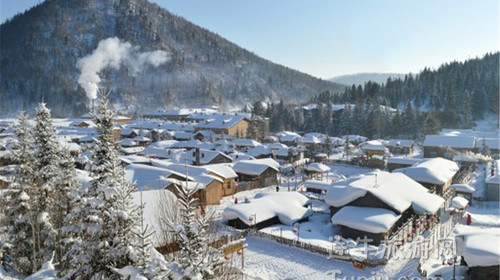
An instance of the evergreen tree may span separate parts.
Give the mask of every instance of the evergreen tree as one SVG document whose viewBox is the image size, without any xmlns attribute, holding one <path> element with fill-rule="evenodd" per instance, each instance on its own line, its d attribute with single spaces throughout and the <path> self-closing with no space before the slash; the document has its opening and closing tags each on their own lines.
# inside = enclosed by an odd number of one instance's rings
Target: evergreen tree
<svg viewBox="0 0 500 280">
<path fill-rule="evenodd" d="M 27 193 L 31 200 L 31 206 L 30 223 L 32 227 L 33 235 L 33 257 L 32 261 L 33 265 L 33 272 L 37 271 L 44 262 L 52 258 L 55 242 L 56 230 L 53 223 L 52 210 L 55 200 L 54 196 L 56 179 L 59 169 L 59 145 L 55 138 L 55 130 L 52 125 L 50 110 L 46 107 L 44 103 L 40 103 L 35 112 L 35 125 L 33 133 L 34 145 L 32 183 L 29 188 Z"/>
<path fill-rule="evenodd" d="M 89 189 L 83 195 L 83 206 L 70 215 L 79 222 L 75 235 L 77 239 L 66 256 L 71 256 L 71 269 L 67 276 L 71 278 L 82 279 L 118 279 L 119 275 L 114 272 L 112 268 L 121 268 L 135 264 L 135 251 L 133 247 L 134 236 L 133 231 L 137 225 L 138 219 L 138 207 L 134 206 L 132 200 L 132 194 L 135 190 L 135 186 L 127 182 L 124 177 L 124 172 L 118 157 L 117 147 L 113 137 L 113 119 L 114 115 L 108 108 L 106 95 L 102 95 L 99 104 L 98 114 L 94 114 L 93 118 L 97 126 L 98 136 L 94 140 L 91 171 L 92 183 Z"/>
<path fill-rule="evenodd" d="M 352 133 L 352 123 L 353 117 L 352 113 L 351 106 L 347 104 L 344 109 L 341 115 L 340 122 L 340 133 L 343 135 L 348 135 Z"/>
<path fill-rule="evenodd" d="M 491 155 L 491 151 L 489 146 L 487 145 L 486 140 L 483 136 L 481 151 L 481 155 L 482 154 L 486 156 L 490 156 Z"/>
<path fill-rule="evenodd" d="M 31 200 L 28 194 L 28 190 L 31 184 L 33 168 L 33 141 L 27 116 L 22 111 L 17 118 L 18 123 L 14 130 L 14 134 L 17 140 L 13 146 L 13 160 L 20 165 L 15 173 L 14 179 L 11 183 L 5 195 L 3 207 L 5 211 L 2 223 L 6 231 L 7 240 L 4 246 L 9 247 L 9 258 L 13 260 L 13 266 L 22 273 L 27 274 L 33 272 L 33 265 L 32 261 L 33 253 L 33 248 L 31 244 L 33 241 L 33 232 L 30 222 Z"/>
<path fill-rule="evenodd" d="M 441 130 L 441 126 L 439 121 L 436 116 L 435 112 L 432 111 L 428 112 L 423 124 L 422 131 L 423 136 L 428 135 L 437 134 Z"/>
<path fill-rule="evenodd" d="M 198 199 L 195 198 L 196 188 L 189 188 L 186 186 L 176 185 L 178 200 L 180 206 L 181 224 L 177 224 L 171 221 L 164 221 L 167 225 L 178 237 L 178 241 L 181 249 L 180 253 L 179 264 L 180 271 L 178 277 L 182 279 L 204 279 L 212 277 L 214 273 L 213 269 L 220 260 L 220 253 L 215 249 L 208 246 L 208 227 L 209 215 L 202 216 L 196 213 L 198 206 Z"/>
<path fill-rule="evenodd" d="M 73 228 L 75 225 L 74 220 L 68 217 L 75 209 L 79 209 L 81 203 L 80 196 L 80 191 L 77 179 L 74 160 L 68 149 L 62 147 L 60 151 L 59 172 L 56 181 L 55 193 L 54 194 L 55 199 L 51 214 L 56 232 L 54 261 L 59 264 L 58 267 L 59 271 L 66 271 L 69 267 L 69 263 L 63 257 L 69 249 L 71 237 L 66 235 L 67 229 Z"/>
<path fill-rule="evenodd" d="M 463 124 L 465 128 L 469 128 L 472 127 L 472 121 L 471 100 L 471 96 L 467 90 L 466 91 L 464 95 L 463 106 L 463 111 L 464 119 Z"/>
</svg>

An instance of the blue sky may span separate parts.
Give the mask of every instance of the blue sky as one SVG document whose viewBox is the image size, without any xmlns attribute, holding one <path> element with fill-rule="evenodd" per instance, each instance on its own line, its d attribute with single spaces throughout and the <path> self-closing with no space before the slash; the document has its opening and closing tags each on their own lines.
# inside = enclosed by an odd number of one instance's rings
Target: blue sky
<svg viewBox="0 0 500 280">
<path fill-rule="evenodd" d="M 436 68 L 443 63 L 455 60 L 463 60 L 483 55 L 488 52 L 498 51 L 500 44 L 499 0 L 421 0 L 417 1 L 397 0 L 351 0 L 347 1 L 329 0 L 301 1 L 297 0 L 261 0 L 245 1 L 223 0 L 155 0 L 155 2 L 172 12 L 216 33 L 264 58 L 300 71 L 325 79 L 340 75 L 364 72 L 373 72 L 416 73 L 426 67 Z M 1 21 L 42 1 L 40 0 L 0 0 Z"/>
</svg>

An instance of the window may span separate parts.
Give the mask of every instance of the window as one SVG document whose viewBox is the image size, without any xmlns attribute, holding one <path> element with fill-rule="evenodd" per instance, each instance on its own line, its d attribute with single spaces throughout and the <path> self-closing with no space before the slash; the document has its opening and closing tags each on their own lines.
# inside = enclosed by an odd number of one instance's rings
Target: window
<svg viewBox="0 0 500 280">
<path fill-rule="evenodd" d="M 231 189 L 231 184 L 229 181 L 227 184 L 227 189 Z"/>
</svg>

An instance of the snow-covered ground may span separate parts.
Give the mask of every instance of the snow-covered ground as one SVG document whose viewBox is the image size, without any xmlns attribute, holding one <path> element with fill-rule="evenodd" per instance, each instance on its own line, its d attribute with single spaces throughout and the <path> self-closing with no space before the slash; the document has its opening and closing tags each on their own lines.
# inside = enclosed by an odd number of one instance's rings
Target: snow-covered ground
<svg viewBox="0 0 500 280">
<path fill-rule="evenodd" d="M 329 259 L 325 256 L 313 253 L 305 250 L 287 246 L 267 239 L 249 236 L 246 240 L 248 247 L 245 251 L 245 273 L 256 278 L 273 280 L 274 279 L 339 279 L 364 276 L 368 279 L 374 279 L 368 277 L 381 277 L 378 279 L 386 279 L 381 276 L 386 276 L 392 279 L 399 279 L 399 277 L 418 277 L 419 275 L 415 268 L 418 263 L 418 259 L 405 259 L 391 260 L 387 265 L 360 269 L 355 268 L 351 262 Z"/>
</svg>

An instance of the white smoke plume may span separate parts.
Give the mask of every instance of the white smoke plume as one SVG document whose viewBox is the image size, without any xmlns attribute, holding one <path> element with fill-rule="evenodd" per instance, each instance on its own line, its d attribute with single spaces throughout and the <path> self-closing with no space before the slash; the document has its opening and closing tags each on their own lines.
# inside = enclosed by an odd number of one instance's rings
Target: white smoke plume
<svg viewBox="0 0 500 280">
<path fill-rule="evenodd" d="M 170 58 L 170 53 L 166 51 L 158 50 L 150 52 L 139 52 L 139 47 L 133 47 L 130 43 L 120 41 L 117 37 L 112 37 L 100 41 L 96 49 L 89 55 L 78 60 L 77 65 L 81 73 L 79 77 L 78 82 L 85 91 L 87 96 L 90 100 L 94 100 L 97 96 L 98 86 L 101 80 L 98 74 L 104 69 L 110 67 L 117 70 L 123 65 L 127 66 L 131 70 L 132 76 L 141 71 L 147 64 L 156 67 L 167 62 Z"/>
</svg>

